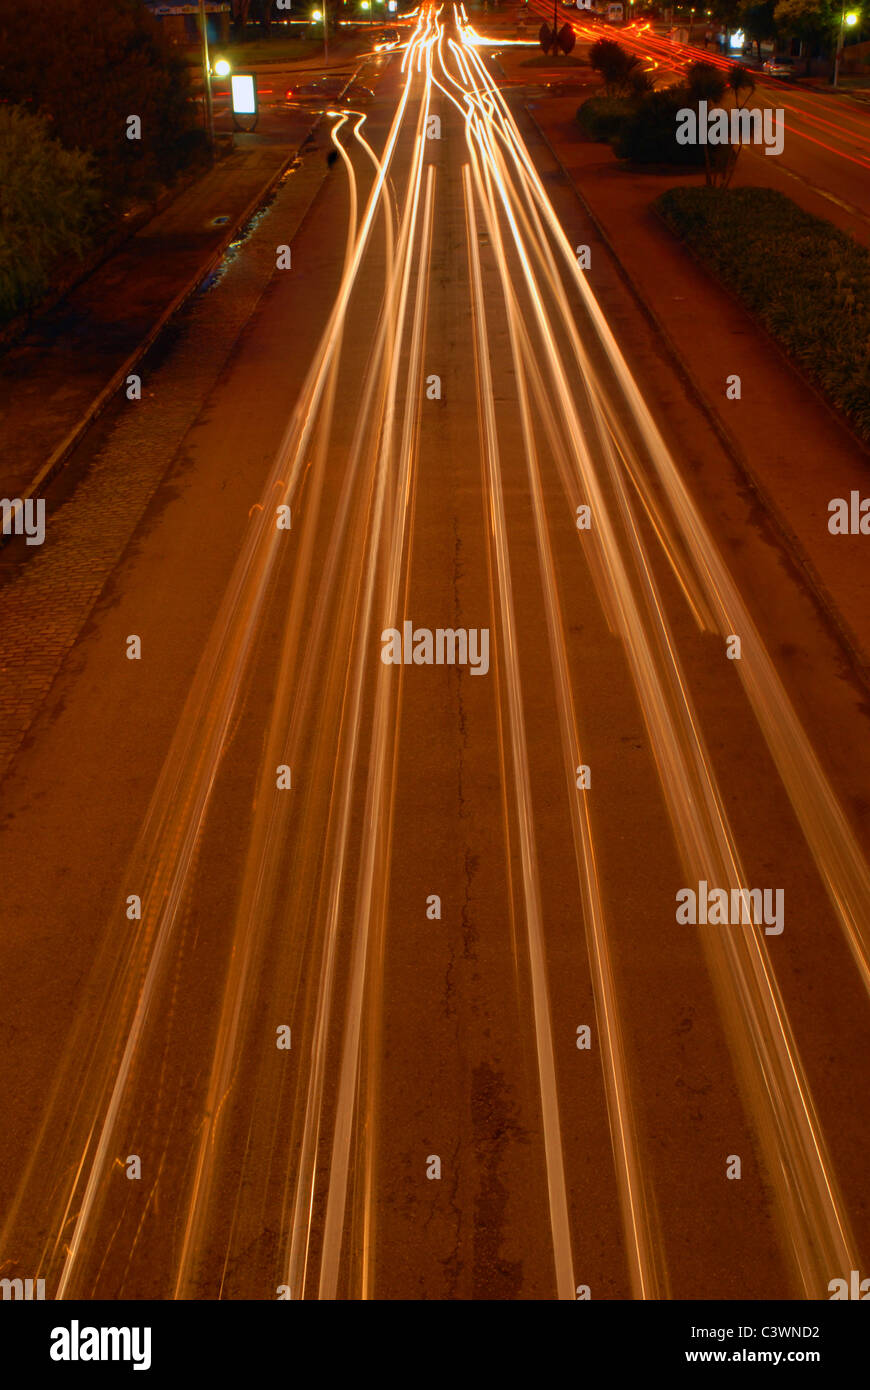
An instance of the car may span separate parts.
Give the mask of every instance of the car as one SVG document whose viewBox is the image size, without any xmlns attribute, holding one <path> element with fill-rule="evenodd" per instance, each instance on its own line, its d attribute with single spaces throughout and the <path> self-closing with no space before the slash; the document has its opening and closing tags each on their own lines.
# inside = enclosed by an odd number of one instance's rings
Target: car
<svg viewBox="0 0 870 1390">
<path fill-rule="evenodd" d="M 794 60 L 788 57 L 773 56 L 762 64 L 762 70 L 766 75 L 779 78 L 791 78 L 796 75 Z"/>
<path fill-rule="evenodd" d="M 380 51 L 389 50 L 395 47 L 399 42 L 399 32 L 393 29 L 383 30 L 379 36 L 375 45 L 376 51 Z"/>
<path fill-rule="evenodd" d="M 328 103 L 334 102 L 344 106 L 367 104 L 375 99 L 372 90 L 361 83 L 353 81 L 348 84 L 345 76 L 323 76 L 286 89 L 285 94 L 285 102 L 292 104 L 307 104 L 319 101 Z"/>
</svg>

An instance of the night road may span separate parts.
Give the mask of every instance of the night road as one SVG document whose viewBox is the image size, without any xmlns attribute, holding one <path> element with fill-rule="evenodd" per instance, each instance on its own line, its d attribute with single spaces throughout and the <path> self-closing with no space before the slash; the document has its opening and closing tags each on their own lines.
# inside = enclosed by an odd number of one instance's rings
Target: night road
<svg viewBox="0 0 870 1390">
<path fill-rule="evenodd" d="M 728 300 L 719 319 L 669 278 L 670 241 L 647 273 L 681 316 L 667 335 L 633 290 L 605 215 L 593 219 L 528 102 L 533 76 L 505 82 L 484 15 L 448 5 L 415 12 L 394 50 L 345 67 L 374 99 L 326 102 L 318 125 L 266 95 L 263 139 L 301 144 L 293 164 L 139 366 L 141 398 L 117 392 L 50 482 L 44 547 L 17 536 L 0 553 L 0 958 L 3 1142 L 0 1152 L 0 1276 L 44 1279 L 47 1298 L 74 1300 L 829 1300 L 832 1280 L 870 1274 L 866 1165 L 870 1084 L 869 595 L 864 535 L 831 535 L 827 501 L 866 484 L 866 450 L 810 387 L 791 384 L 813 426 L 753 376 L 752 352 L 783 376 L 793 369 Z M 791 101 L 783 180 L 810 185 L 867 241 L 870 118 L 853 103 L 834 114 L 802 90 Z M 772 432 L 755 410 L 779 409 L 786 441 L 781 466 L 819 534 L 817 555 L 774 498 L 773 473 L 751 486 L 743 430 L 769 448 Z M 705 335 L 731 358 L 744 398 L 703 405 Z M 698 313 L 697 383 L 679 330 Z M 752 152 L 749 178 L 776 162 Z"/>
</svg>

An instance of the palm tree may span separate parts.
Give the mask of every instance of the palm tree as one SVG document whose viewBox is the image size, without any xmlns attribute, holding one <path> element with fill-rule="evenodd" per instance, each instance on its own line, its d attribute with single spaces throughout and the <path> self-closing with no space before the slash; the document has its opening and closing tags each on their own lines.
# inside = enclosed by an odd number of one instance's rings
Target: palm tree
<svg viewBox="0 0 870 1390">
<path fill-rule="evenodd" d="M 699 61 L 690 64 L 685 72 L 687 80 L 685 85 L 689 102 L 696 107 L 702 100 L 714 106 L 721 102 L 726 89 L 726 81 L 720 70 L 712 64 Z M 716 156 L 711 153 L 711 146 L 705 142 L 704 147 L 705 181 L 708 186 L 715 186 L 717 176 L 723 172 L 724 160 L 724 147 L 716 147 Z"/>
<path fill-rule="evenodd" d="M 740 110 L 754 92 L 756 84 L 754 74 L 741 64 L 736 64 L 728 71 L 727 86 L 734 98 L 734 105 Z M 727 146 L 727 157 L 722 186 L 728 187 L 734 174 L 741 147 L 739 144 Z"/>
</svg>

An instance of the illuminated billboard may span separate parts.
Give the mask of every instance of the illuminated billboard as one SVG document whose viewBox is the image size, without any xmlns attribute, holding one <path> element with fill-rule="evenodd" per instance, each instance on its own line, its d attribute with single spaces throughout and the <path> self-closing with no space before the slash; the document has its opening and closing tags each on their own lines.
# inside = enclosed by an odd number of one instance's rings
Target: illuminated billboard
<svg viewBox="0 0 870 1390">
<path fill-rule="evenodd" d="M 254 74 L 234 73 L 231 79 L 232 101 L 233 115 L 258 115 L 256 83 Z"/>
</svg>

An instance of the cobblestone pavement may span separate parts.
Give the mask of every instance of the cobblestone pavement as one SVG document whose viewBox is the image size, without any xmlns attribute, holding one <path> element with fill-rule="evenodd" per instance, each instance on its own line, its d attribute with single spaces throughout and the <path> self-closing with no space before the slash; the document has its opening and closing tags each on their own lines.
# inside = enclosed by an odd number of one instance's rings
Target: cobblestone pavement
<svg viewBox="0 0 870 1390">
<path fill-rule="evenodd" d="M 321 155 L 314 150 L 282 183 L 270 205 L 253 220 L 245 238 L 245 256 L 238 255 L 235 242 L 217 271 L 173 324 L 177 339 L 153 371 L 143 368 L 142 400 L 118 405 L 108 429 L 69 497 L 52 512 L 50 495 L 44 545 L 28 548 L 20 537 L 7 547 L 0 571 L 0 776 L 4 775 L 108 578 L 130 542 L 152 496 L 183 445 L 186 434 L 201 411 L 276 268 L 275 246 L 292 239 L 327 171 Z M 84 438 L 78 457 L 95 447 Z"/>
</svg>

